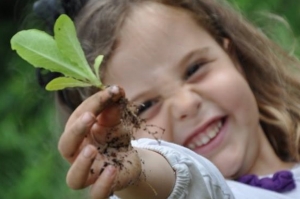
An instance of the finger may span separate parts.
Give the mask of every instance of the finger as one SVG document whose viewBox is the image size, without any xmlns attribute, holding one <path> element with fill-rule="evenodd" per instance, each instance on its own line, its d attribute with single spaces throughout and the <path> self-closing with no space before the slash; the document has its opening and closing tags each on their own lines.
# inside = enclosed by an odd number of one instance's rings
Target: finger
<svg viewBox="0 0 300 199">
<path fill-rule="evenodd" d="M 79 118 L 82 114 L 86 112 L 90 112 L 94 114 L 94 115 L 98 115 L 106 106 L 112 102 L 117 102 L 120 98 L 125 96 L 124 90 L 121 88 L 117 86 L 110 86 L 104 90 L 99 92 L 95 94 L 83 101 L 79 107 L 73 112 L 68 121 L 66 125 L 67 128 L 70 125 Z"/>
<path fill-rule="evenodd" d="M 104 133 L 112 127 L 118 126 L 116 125 L 120 124 L 121 114 L 121 107 L 122 105 L 118 103 L 115 103 L 110 105 L 101 112 L 96 118 L 97 122 L 93 124 L 92 128 L 92 132 L 100 135 L 106 134 Z"/>
<path fill-rule="evenodd" d="M 88 186 L 87 181 L 88 178 L 90 173 L 91 167 L 97 154 L 97 151 L 95 147 L 91 145 L 87 145 L 84 149 L 79 155 L 75 161 L 72 165 L 67 175 L 67 183 L 70 188 L 75 189 L 80 189 L 84 188 Z"/>
<path fill-rule="evenodd" d="M 107 127 L 111 127 L 115 126 L 120 123 L 121 114 L 121 110 L 122 106 L 121 104 L 113 103 L 103 110 L 97 117 L 97 122 L 100 126 Z"/>
<path fill-rule="evenodd" d="M 90 131 L 94 140 L 96 141 L 96 144 L 103 144 L 107 141 L 107 137 L 110 132 L 112 132 L 112 127 L 114 127 L 120 124 L 121 115 L 122 109 L 123 104 L 119 103 L 112 103 L 106 106 L 104 110 L 97 117 L 97 122 L 94 123 Z"/>
<path fill-rule="evenodd" d="M 113 193 L 114 183 L 116 177 L 117 171 L 116 167 L 112 166 L 113 165 L 108 165 L 104 170 L 90 190 L 90 194 L 93 199 L 104 199 L 109 197 Z"/>
<path fill-rule="evenodd" d="M 121 108 L 119 104 L 113 104 L 108 107 L 109 108 L 104 109 L 102 113 L 97 117 L 97 122 L 94 123 L 90 131 L 92 136 L 96 142 L 96 143 L 101 144 L 103 144 L 108 141 L 110 136 L 111 132 L 113 132 L 113 128 L 120 124 L 121 114 Z"/>
<path fill-rule="evenodd" d="M 73 161 L 71 160 L 75 157 L 77 150 L 78 152 L 79 147 L 89 131 L 95 121 L 96 121 L 95 116 L 90 113 L 86 112 L 81 117 L 77 119 L 77 121 L 73 123 L 73 125 L 66 128 L 59 141 L 58 145 L 58 149 L 62 156 L 69 161 Z"/>
</svg>

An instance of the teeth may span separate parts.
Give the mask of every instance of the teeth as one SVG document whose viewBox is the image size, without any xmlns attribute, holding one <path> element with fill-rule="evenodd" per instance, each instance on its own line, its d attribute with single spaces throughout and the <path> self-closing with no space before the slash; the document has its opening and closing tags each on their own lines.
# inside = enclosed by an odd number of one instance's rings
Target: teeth
<svg viewBox="0 0 300 199">
<path fill-rule="evenodd" d="M 190 143 L 188 146 L 188 148 L 192 149 L 196 147 L 197 146 L 193 143 Z"/>
<path fill-rule="evenodd" d="M 215 128 L 211 130 L 207 132 L 206 131 L 206 135 L 210 138 L 211 138 L 215 137 L 220 128 L 218 124 L 217 126 L 213 127 Z"/>
<path fill-rule="evenodd" d="M 202 139 L 200 139 L 196 141 L 196 146 L 194 147 L 198 146 L 201 146 L 203 144 Z"/>
<path fill-rule="evenodd" d="M 204 135 L 202 138 L 202 142 L 203 144 L 207 144 L 209 142 L 210 138 L 209 137 Z"/>
<path fill-rule="evenodd" d="M 222 122 L 220 121 L 213 127 L 209 128 L 206 132 L 202 133 L 195 138 L 193 140 L 188 146 L 188 148 L 192 149 L 196 149 L 194 148 L 199 147 L 206 144 L 219 133 L 219 131 L 222 126 Z"/>
</svg>

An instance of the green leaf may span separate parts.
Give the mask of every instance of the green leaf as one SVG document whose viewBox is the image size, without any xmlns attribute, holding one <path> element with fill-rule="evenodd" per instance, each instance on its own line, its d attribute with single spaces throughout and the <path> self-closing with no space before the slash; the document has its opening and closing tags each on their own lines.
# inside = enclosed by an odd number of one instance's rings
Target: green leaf
<svg viewBox="0 0 300 199">
<path fill-rule="evenodd" d="M 47 69 L 53 72 L 58 72 L 64 75 L 65 77 L 56 79 L 52 81 L 47 85 L 46 89 L 51 90 L 56 90 L 63 89 L 67 87 L 78 87 L 95 86 L 100 88 L 103 86 L 98 76 L 99 69 L 103 56 L 101 56 L 95 60 L 95 67 L 96 75 L 90 67 L 86 59 L 77 36 L 75 27 L 72 21 L 68 16 L 63 14 L 56 21 L 54 27 L 54 37 L 53 37 L 42 31 L 33 29 L 31 30 L 21 31 L 14 35 L 11 40 L 11 48 L 16 51 L 21 57 L 35 67 Z"/>
<path fill-rule="evenodd" d="M 104 56 L 102 55 L 98 55 L 100 56 L 97 56 L 94 62 L 94 70 L 96 74 L 97 77 L 100 81 L 101 83 L 100 75 L 99 77 L 99 72 L 100 66 L 103 60 Z"/>
<path fill-rule="evenodd" d="M 76 30 L 74 24 L 70 18 L 66 15 L 62 14 L 57 20 L 54 27 L 55 40 L 59 49 L 65 57 L 68 57 L 76 67 L 80 68 L 85 73 L 96 79 L 96 77 L 89 66 L 89 65 L 86 59 L 77 36 Z"/>
<path fill-rule="evenodd" d="M 85 73 L 80 69 L 76 67 L 65 57 L 61 54 L 58 48 L 54 39 L 49 35 L 44 32 L 37 30 L 31 29 L 33 30 L 27 30 L 21 31 L 12 37 L 11 42 L 11 46 L 13 50 L 16 50 L 19 55 L 25 60 L 35 67 L 41 67 L 49 70 L 55 72 L 59 72 L 67 76 L 73 77 L 77 79 L 85 80 L 91 77 Z"/>
<path fill-rule="evenodd" d="M 91 84 L 80 81 L 70 77 L 58 77 L 49 82 L 46 86 L 46 90 L 52 91 L 57 90 L 59 90 L 70 87 L 84 87 L 91 86 Z"/>
</svg>

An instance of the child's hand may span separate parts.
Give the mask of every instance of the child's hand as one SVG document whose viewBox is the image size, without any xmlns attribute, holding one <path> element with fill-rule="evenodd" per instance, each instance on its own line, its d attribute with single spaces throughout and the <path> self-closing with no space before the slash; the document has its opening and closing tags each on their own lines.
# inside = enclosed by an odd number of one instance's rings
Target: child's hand
<svg viewBox="0 0 300 199">
<path fill-rule="evenodd" d="M 72 164 L 67 175 L 67 185 L 73 189 L 81 189 L 93 184 L 91 195 L 95 198 L 107 198 L 113 191 L 120 190 L 135 182 L 139 177 L 141 173 L 141 167 L 140 160 L 136 152 L 130 143 L 131 138 L 129 132 L 120 123 L 120 116 L 121 112 L 120 105 L 116 102 L 125 95 L 123 89 L 113 86 L 99 92 L 85 100 L 71 115 L 66 125 L 65 130 L 60 139 L 58 147 L 62 156 Z"/>
</svg>

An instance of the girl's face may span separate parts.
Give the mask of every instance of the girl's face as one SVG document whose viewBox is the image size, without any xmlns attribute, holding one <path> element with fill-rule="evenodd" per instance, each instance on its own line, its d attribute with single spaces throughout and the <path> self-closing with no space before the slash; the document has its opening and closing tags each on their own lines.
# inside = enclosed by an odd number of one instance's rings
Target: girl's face
<svg viewBox="0 0 300 199">
<path fill-rule="evenodd" d="M 218 167 L 225 177 L 232 177 L 248 171 L 253 165 L 263 144 L 261 140 L 263 133 L 259 124 L 259 115 L 256 101 L 250 89 L 241 72 L 241 67 L 232 61 L 226 50 L 226 40 L 222 47 L 185 12 L 156 4 L 151 4 L 134 10 L 124 24 L 120 37 L 120 42 L 109 63 L 105 84 L 118 84 L 124 88 L 129 99 L 138 104 L 144 103 L 140 111 L 140 116 L 146 119 L 148 123 L 165 129 L 162 139 L 182 145 L 208 158 Z M 153 138 L 149 133 L 141 130 L 137 133 L 136 138 L 148 137 Z"/>
</svg>

